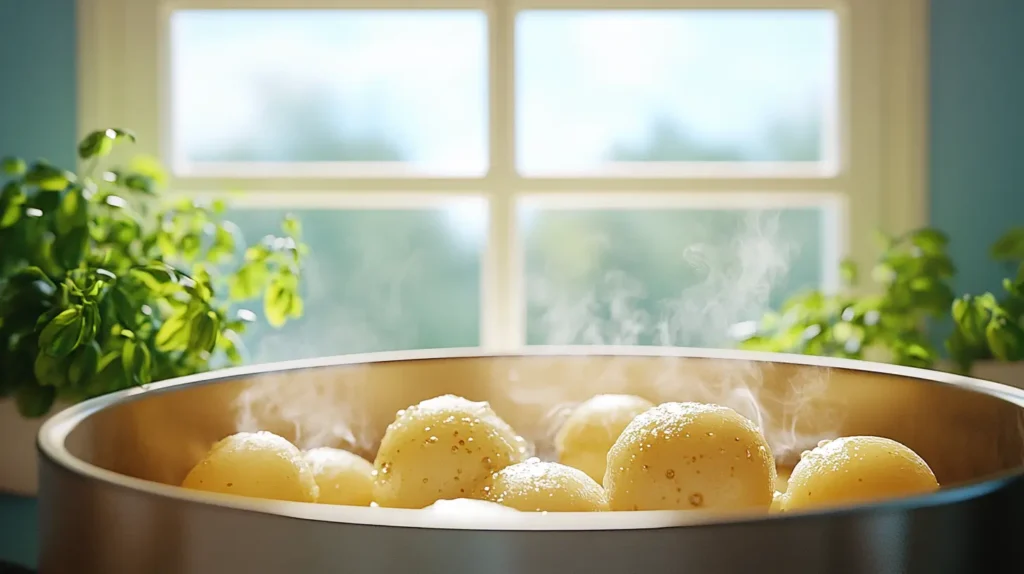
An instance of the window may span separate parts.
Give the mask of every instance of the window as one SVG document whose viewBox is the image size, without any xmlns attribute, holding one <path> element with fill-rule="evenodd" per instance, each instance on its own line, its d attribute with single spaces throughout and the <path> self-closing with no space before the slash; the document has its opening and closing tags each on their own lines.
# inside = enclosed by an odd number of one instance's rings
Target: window
<svg viewBox="0 0 1024 574">
<path fill-rule="evenodd" d="M 900 231 L 923 223 L 925 1 L 839 0 L 98 0 L 81 6 L 81 132 L 116 123 L 137 130 L 143 152 L 159 155 L 172 170 L 172 192 L 203 195 L 242 190 L 230 213 L 246 235 L 265 233 L 286 211 L 301 218 L 312 253 L 306 278 L 306 317 L 282 330 L 256 329 L 249 336 L 250 359 L 259 361 L 376 350 L 449 347 L 513 348 L 525 344 L 728 345 L 736 327 L 808 285 L 834 287 L 839 259 L 871 260 L 871 228 Z"/>
</svg>

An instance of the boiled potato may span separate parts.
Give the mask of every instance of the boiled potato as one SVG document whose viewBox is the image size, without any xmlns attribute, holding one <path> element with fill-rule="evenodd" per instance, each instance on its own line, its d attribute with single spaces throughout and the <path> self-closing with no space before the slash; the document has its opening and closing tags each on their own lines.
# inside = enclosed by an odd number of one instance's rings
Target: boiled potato
<svg viewBox="0 0 1024 574">
<path fill-rule="evenodd" d="M 468 498 L 491 474 L 523 459 L 525 453 L 524 442 L 519 439 L 513 429 L 496 414 L 486 402 L 474 402 L 451 394 L 424 401 L 397 413 L 396 419 L 386 430 L 375 461 L 374 499 L 381 507 L 423 508 L 440 499 Z"/>
<path fill-rule="evenodd" d="M 596 395 L 574 409 L 556 435 L 555 444 L 560 462 L 583 471 L 598 483 L 602 483 L 605 472 L 608 451 L 625 428 L 636 416 L 655 406 L 648 401 L 638 396 L 615 394 Z"/>
<path fill-rule="evenodd" d="M 319 489 L 313 473 L 299 449 L 285 439 L 272 433 L 262 431 L 254 433 L 243 432 L 232 435 L 216 443 L 205 457 L 188 474 L 182 483 L 182 487 L 211 492 L 233 494 L 258 498 L 305 502 L 315 502 L 318 497 Z"/>
<path fill-rule="evenodd" d="M 926 462 L 912 450 L 898 442 L 885 438 L 869 436 L 855 436 L 821 442 L 815 449 L 805 452 L 794 469 L 782 503 L 784 512 L 846 504 L 862 503 L 897 497 L 930 493 L 940 488 L 936 478 Z"/>
<path fill-rule="evenodd" d="M 328 504 L 359 506 L 368 506 L 372 502 L 373 480 L 373 465 L 361 457 L 344 450 L 327 447 L 321 447 L 304 452 L 304 457 L 312 470 L 319 488 L 318 502 Z"/>
<path fill-rule="evenodd" d="M 612 510 L 706 509 L 729 510 L 760 508 L 768 511 L 773 499 L 776 473 L 773 457 L 766 440 L 752 422 L 728 407 L 697 403 L 665 403 L 637 416 L 626 428 L 609 451 L 604 485 Z"/>
<path fill-rule="evenodd" d="M 477 497 L 522 511 L 555 512 L 587 512 L 608 510 L 608 504 L 602 487 L 582 471 L 559 463 L 537 461 L 514 464 L 499 471 L 486 481 L 477 493 Z"/>
</svg>

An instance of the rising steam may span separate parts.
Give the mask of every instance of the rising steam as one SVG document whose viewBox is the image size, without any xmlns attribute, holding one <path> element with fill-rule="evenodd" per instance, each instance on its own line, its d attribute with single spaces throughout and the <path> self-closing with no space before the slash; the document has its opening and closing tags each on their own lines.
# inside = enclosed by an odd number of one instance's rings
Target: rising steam
<svg viewBox="0 0 1024 574">
<path fill-rule="evenodd" d="M 678 259 L 664 264 L 685 266 L 699 278 L 694 284 L 679 286 L 678 294 L 651 306 L 643 281 L 621 269 L 604 270 L 598 281 L 551 281 L 549 272 L 527 276 L 528 299 L 541 325 L 545 345 L 638 345 L 732 347 L 736 343 L 731 333 L 737 324 L 758 319 L 768 308 L 771 291 L 786 274 L 798 246 L 780 240 L 778 212 L 755 212 L 747 216 L 740 230 L 728 242 L 678 246 Z M 581 363 L 579 372 L 558 375 L 586 383 L 571 385 L 544 377 L 532 377 L 505 363 L 491 377 L 506 382 L 508 400 L 526 411 L 538 413 L 536 429 L 516 428 L 537 445 L 537 455 L 550 458 L 552 437 L 570 409 L 585 397 L 573 393 L 584 387 L 587 394 L 618 393 L 640 394 L 654 403 L 685 400 L 718 403 L 732 408 L 759 424 L 778 459 L 785 460 L 825 438 L 834 438 L 840 417 L 817 402 L 828 383 L 828 370 L 797 369 L 784 386 L 765 384 L 772 366 L 738 361 L 706 363 L 668 358 L 655 380 L 636 381 L 635 360 L 625 357 L 604 362 L 599 373 Z M 299 448 L 335 446 L 370 455 L 384 430 L 380 424 L 373 427 L 361 407 L 368 397 L 352 395 L 367 385 L 338 385 L 323 374 L 331 371 L 312 369 L 253 384 L 237 397 L 237 430 L 272 430 L 293 438 Z M 378 306 L 362 310 L 364 315 L 341 317 L 332 338 L 338 341 L 356 339 L 375 342 L 388 339 L 388 331 L 403 321 L 394 314 L 400 307 L 392 290 L 380 289 L 386 282 L 375 284 L 381 303 L 376 322 L 370 315 Z M 607 238 L 595 237 L 584 242 L 591 251 L 580 255 L 584 272 L 600 268 L 601 251 L 611 244 Z M 298 347 L 309 341 L 276 339 L 274 344 Z M 310 289 L 331 288 L 317 284 L 314 269 Z M 388 274 L 387 270 L 370 270 L 377 278 Z M 404 281 L 414 265 L 399 273 Z M 805 424 L 813 411 L 813 424 Z"/>
<path fill-rule="evenodd" d="M 326 369 L 311 369 L 279 373 L 248 385 L 238 396 L 235 402 L 236 416 L 236 430 L 240 432 L 270 431 L 290 439 L 295 445 L 304 450 L 325 446 L 343 449 L 372 458 L 374 448 L 385 430 L 372 425 L 364 407 L 367 399 L 365 366 L 355 365 L 349 375 L 351 385 L 338 385 L 333 379 L 334 373 Z"/>
<path fill-rule="evenodd" d="M 661 346 L 733 348 L 737 327 L 756 320 L 768 310 L 771 291 L 786 274 L 799 246 L 780 240 L 778 212 L 751 212 L 739 232 L 725 244 L 695 244 L 681 247 L 678 264 L 694 269 L 701 280 L 682 288 L 676 297 L 660 302 L 658 314 L 641 304 L 646 294 L 642 281 L 620 270 L 607 271 L 596 285 L 583 282 L 567 282 L 578 289 L 559 289 L 546 275 L 529 277 L 530 301 L 539 308 L 547 345 L 625 345 L 652 344 Z M 716 362 L 712 373 L 665 358 L 665 366 L 647 390 L 647 398 L 655 402 L 684 400 L 715 403 L 730 407 L 758 424 L 778 458 L 786 462 L 824 438 L 834 438 L 840 415 L 818 402 L 828 383 L 828 370 L 801 370 L 782 388 L 765 386 L 765 366 L 754 362 Z M 509 387 L 515 403 L 552 405 L 542 436 L 532 437 L 546 445 L 578 401 L 570 400 L 559 386 L 521 381 Z M 592 393 L 637 393 L 638 383 L 628 373 L 628 359 L 608 364 L 589 386 Z M 609 241 L 593 238 L 585 244 L 602 250 Z M 551 457 L 551 451 L 538 451 Z"/>
</svg>

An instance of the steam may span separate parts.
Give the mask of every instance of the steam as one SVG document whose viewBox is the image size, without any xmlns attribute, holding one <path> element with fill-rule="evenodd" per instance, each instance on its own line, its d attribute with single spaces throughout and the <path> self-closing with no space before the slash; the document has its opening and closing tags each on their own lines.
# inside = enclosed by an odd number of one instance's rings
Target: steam
<svg viewBox="0 0 1024 574">
<path fill-rule="evenodd" d="M 647 294 L 641 281 L 621 270 L 607 271 L 596 284 L 561 280 L 570 287 L 561 288 L 549 279 L 552 270 L 528 278 L 530 299 L 544 326 L 545 345 L 645 345 L 730 348 L 736 345 L 737 334 L 748 331 L 769 308 L 770 297 L 780 278 L 784 278 L 799 247 L 780 238 L 778 212 L 750 212 L 738 232 L 728 243 L 687 245 L 680 249 L 678 263 L 695 271 L 700 280 L 681 289 L 677 296 L 660 302 L 655 313 L 641 304 Z M 629 359 L 613 361 L 587 383 L 589 394 L 612 393 L 641 394 L 653 402 L 692 401 L 715 403 L 730 407 L 755 422 L 763 432 L 777 458 L 785 464 L 794 463 L 800 452 L 816 445 L 819 440 L 835 437 L 841 417 L 839 410 L 821 403 L 830 375 L 828 370 L 799 369 L 782 385 L 765 385 L 771 366 L 752 362 L 722 361 L 702 370 L 696 362 L 667 358 L 659 376 L 644 387 L 629 372 Z M 551 439 L 579 400 L 568 397 L 561 386 L 523 380 L 518 374 L 511 374 L 510 392 L 517 405 L 556 405 L 547 412 L 542 430 L 532 438 L 547 449 L 537 452 L 551 458 Z M 583 243 L 593 250 L 583 258 L 599 258 L 610 242 L 603 238 L 593 238 Z M 592 377 L 591 372 L 562 375 L 567 377 Z"/>
<path fill-rule="evenodd" d="M 559 272 L 550 268 L 527 278 L 530 304 L 539 311 L 545 344 L 634 345 L 732 347 L 735 343 L 734 332 L 737 325 L 756 320 L 767 310 L 772 287 L 785 275 L 798 246 L 779 240 L 779 214 L 775 212 L 749 212 L 739 233 L 726 244 L 696 244 L 679 247 L 678 261 L 665 263 L 691 268 L 701 280 L 683 288 L 677 296 L 660 302 L 660 312 L 652 312 L 641 305 L 647 294 L 642 281 L 622 270 L 608 270 L 594 282 L 564 276 L 555 282 L 550 278 Z M 565 255 L 598 260 L 611 243 L 602 237 L 583 242 L 588 251 Z"/>
<path fill-rule="evenodd" d="M 367 383 L 364 366 L 354 365 L 346 385 L 337 384 L 329 370 L 319 369 L 288 371 L 248 384 L 235 399 L 236 431 L 241 432 L 254 432 L 260 430 L 269 430 L 287 438 L 302 450 L 326 446 L 344 449 L 373 459 L 374 449 L 384 430 L 373 425 L 365 410 Z"/>
<path fill-rule="evenodd" d="M 694 286 L 684 289 L 679 298 L 666 302 L 666 313 L 655 326 L 658 344 L 665 346 L 689 346 L 697 344 L 715 347 L 730 347 L 733 341 L 730 335 L 736 325 L 746 321 L 757 321 L 768 309 L 768 303 L 772 288 L 780 277 L 785 275 L 797 246 L 786 244 L 778 239 L 779 213 L 761 214 L 754 212 L 747 216 L 744 231 L 726 246 L 693 245 L 684 250 L 684 261 L 702 272 L 704 280 Z"/>
<path fill-rule="evenodd" d="M 591 279 L 611 241 L 606 237 L 582 238 L 585 251 L 562 260 L 559 268 L 528 274 L 526 282 L 531 311 L 542 340 L 530 340 L 551 345 L 634 345 L 734 347 L 737 326 L 748 325 L 767 311 L 773 288 L 787 273 L 798 246 L 780 239 L 780 213 L 761 211 L 748 214 L 737 232 L 728 242 L 670 246 L 660 252 L 674 253 L 678 260 L 663 263 L 685 267 L 698 279 L 673 295 L 652 304 L 644 282 L 624 269 L 603 270 L 596 282 Z M 565 381 L 535 376 L 503 362 L 492 375 L 514 406 L 537 417 L 521 416 L 513 426 L 535 444 L 537 456 L 550 459 L 554 434 L 574 406 L 592 395 L 607 393 L 637 394 L 653 402 L 694 401 L 724 404 L 754 421 L 763 431 L 776 457 L 784 464 L 822 439 L 835 437 L 840 422 L 839 410 L 820 401 L 828 384 L 830 371 L 801 368 L 775 372 L 775 366 L 751 362 L 662 358 L 663 365 L 656 377 L 637 381 L 636 358 L 625 357 L 603 361 L 598 372 L 591 361 L 570 362 L 575 372 L 558 372 Z M 353 366 L 359 376 L 347 376 L 344 385 L 333 379 L 337 371 L 314 369 L 279 375 L 273 380 L 260 379 L 243 390 L 236 400 L 236 426 L 239 431 L 270 430 L 291 438 L 301 449 L 330 446 L 352 450 L 370 457 L 384 430 L 382 422 L 363 411 L 372 401 L 366 367 Z M 358 294 L 371 303 L 362 308 L 316 309 L 312 301 L 330 299 L 333 288 L 315 267 L 307 270 L 307 314 L 327 322 L 331 347 L 353 352 L 381 350 L 386 340 L 391 348 L 410 348 L 394 342 L 412 342 L 415 328 L 402 308 L 401 288 L 417 288 L 427 266 L 414 241 L 397 247 L 406 257 L 371 250 L 360 267 L 353 268 L 344 300 Z M 308 356 L 311 348 L 325 355 L 323 327 L 304 333 L 271 335 L 253 357 L 259 361 Z"/>
</svg>

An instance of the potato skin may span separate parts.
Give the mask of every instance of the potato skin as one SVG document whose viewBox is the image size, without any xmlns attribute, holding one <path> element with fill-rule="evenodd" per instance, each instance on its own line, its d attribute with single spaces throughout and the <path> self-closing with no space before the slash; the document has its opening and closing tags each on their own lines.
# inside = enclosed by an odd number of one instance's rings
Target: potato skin
<svg viewBox="0 0 1024 574">
<path fill-rule="evenodd" d="M 685 509 L 724 510 L 769 509 L 773 500 L 776 472 L 773 456 L 764 437 L 752 422 L 727 407 L 698 403 L 664 403 L 637 416 L 622 433 L 609 452 L 604 485 L 611 510 L 668 510 Z"/>
<path fill-rule="evenodd" d="M 940 488 L 936 478 L 927 463 L 911 449 L 896 441 L 887 438 L 868 436 L 853 436 L 822 442 L 814 449 L 804 453 L 793 471 L 782 503 L 783 511 L 788 512 L 849 504 L 865 503 L 892 498 L 930 493 Z"/>
<path fill-rule="evenodd" d="M 473 402 L 450 394 L 424 401 L 397 413 L 395 421 L 387 428 L 375 460 L 374 500 L 380 507 L 423 508 L 441 499 L 468 498 L 491 474 L 523 459 L 526 453 L 525 444 L 505 421 L 498 417 L 486 402 Z"/>
<path fill-rule="evenodd" d="M 608 510 L 608 503 L 602 487 L 582 471 L 559 463 L 537 461 L 514 464 L 499 471 L 486 481 L 476 494 L 476 498 L 496 503 L 525 512 L 595 512 Z"/>
<path fill-rule="evenodd" d="M 182 483 L 183 487 L 202 491 L 278 500 L 302 502 L 315 502 L 320 492 L 312 471 L 298 448 L 282 437 L 265 431 L 253 433 L 244 432 L 231 435 L 214 444 L 208 453 L 188 474 Z"/>
<path fill-rule="evenodd" d="M 605 394 L 595 396 L 577 406 L 560 428 L 555 438 L 555 446 L 561 463 L 581 470 L 598 483 L 602 482 L 606 470 L 607 454 L 616 440 L 629 423 L 638 415 L 654 407 L 653 403 L 635 395 Z"/>
<path fill-rule="evenodd" d="M 359 456 L 344 450 L 327 447 L 321 447 L 304 452 L 304 458 L 311 468 L 319 489 L 318 503 L 327 504 L 359 506 L 368 506 L 372 503 L 373 485 L 373 464 Z"/>
</svg>

